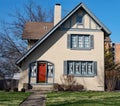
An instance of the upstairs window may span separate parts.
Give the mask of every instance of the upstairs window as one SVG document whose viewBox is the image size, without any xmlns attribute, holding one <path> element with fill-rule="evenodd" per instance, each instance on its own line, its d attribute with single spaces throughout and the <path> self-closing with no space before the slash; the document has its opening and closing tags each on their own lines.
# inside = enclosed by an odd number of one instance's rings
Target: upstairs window
<svg viewBox="0 0 120 106">
<path fill-rule="evenodd" d="M 77 24 L 83 24 L 83 16 L 81 15 L 77 15 L 76 20 Z"/>
<path fill-rule="evenodd" d="M 81 49 L 93 49 L 93 35 L 89 35 L 75 34 L 70 34 L 72 35 L 68 35 L 68 48 L 74 49 L 78 49 L 76 50 Z"/>
</svg>

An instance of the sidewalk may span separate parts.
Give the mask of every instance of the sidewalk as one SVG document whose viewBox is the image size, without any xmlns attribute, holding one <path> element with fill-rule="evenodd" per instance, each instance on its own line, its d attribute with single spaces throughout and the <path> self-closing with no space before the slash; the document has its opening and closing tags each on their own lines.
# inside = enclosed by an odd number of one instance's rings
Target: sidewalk
<svg viewBox="0 0 120 106">
<path fill-rule="evenodd" d="M 21 106 L 45 106 L 46 97 L 46 93 L 42 91 L 36 91 L 28 97 L 22 104 L 19 105 Z"/>
</svg>

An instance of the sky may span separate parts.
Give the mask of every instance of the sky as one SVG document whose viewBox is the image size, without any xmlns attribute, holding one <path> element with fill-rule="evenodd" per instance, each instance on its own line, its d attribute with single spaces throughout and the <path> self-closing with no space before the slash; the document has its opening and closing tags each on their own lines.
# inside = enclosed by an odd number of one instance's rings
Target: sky
<svg viewBox="0 0 120 106">
<path fill-rule="evenodd" d="M 62 16 L 64 16 L 69 12 L 77 5 L 81 2 L 83 2 L 94 14 L 103 24 L 113 33 L 110 35 L 112 42 L 116 43 L 120 43 L 120 12 L 120 0 L 32 0 L 36 3 L 40 5 L 43 9 L 52 8 L 53 8 L 56 3 L 60 3 L 62 7 Z M 30 0 L 0 0 L 0 21 L 2 21 L 4 20 L 8 22 L 12 22 L 13 20 L 12 18 L 8 16 L 8 14 L 14 12 L 16 8 L 20 9 L 21 13 L 23 10 L 23 4 L 24 4 Z"/>
</svg>

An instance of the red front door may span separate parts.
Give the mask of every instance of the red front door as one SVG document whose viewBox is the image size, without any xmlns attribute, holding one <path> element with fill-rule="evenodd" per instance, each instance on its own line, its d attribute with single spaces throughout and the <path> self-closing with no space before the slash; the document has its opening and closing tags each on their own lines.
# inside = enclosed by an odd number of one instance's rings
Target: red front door
<svg viewBox="0 0 120 106">
<path fill-rule="evenodd" d="M 38 82 L 46 82 L 46 63 L 40 63 L 38 67 Z"/>
</svg>

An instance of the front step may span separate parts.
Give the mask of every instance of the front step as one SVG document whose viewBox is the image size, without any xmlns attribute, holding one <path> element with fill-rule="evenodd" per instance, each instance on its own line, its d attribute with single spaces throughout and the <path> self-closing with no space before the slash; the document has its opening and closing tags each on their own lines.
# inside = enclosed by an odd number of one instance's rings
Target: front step
<svg viewBox="0 0 120 106">
<path fill-rule="evenodd" d="M 48 84 L 50 85 L 46 84 L 32 84 L 32 90 L 35 91 L 53 91 L 53 84 Z"/>
</svg>

